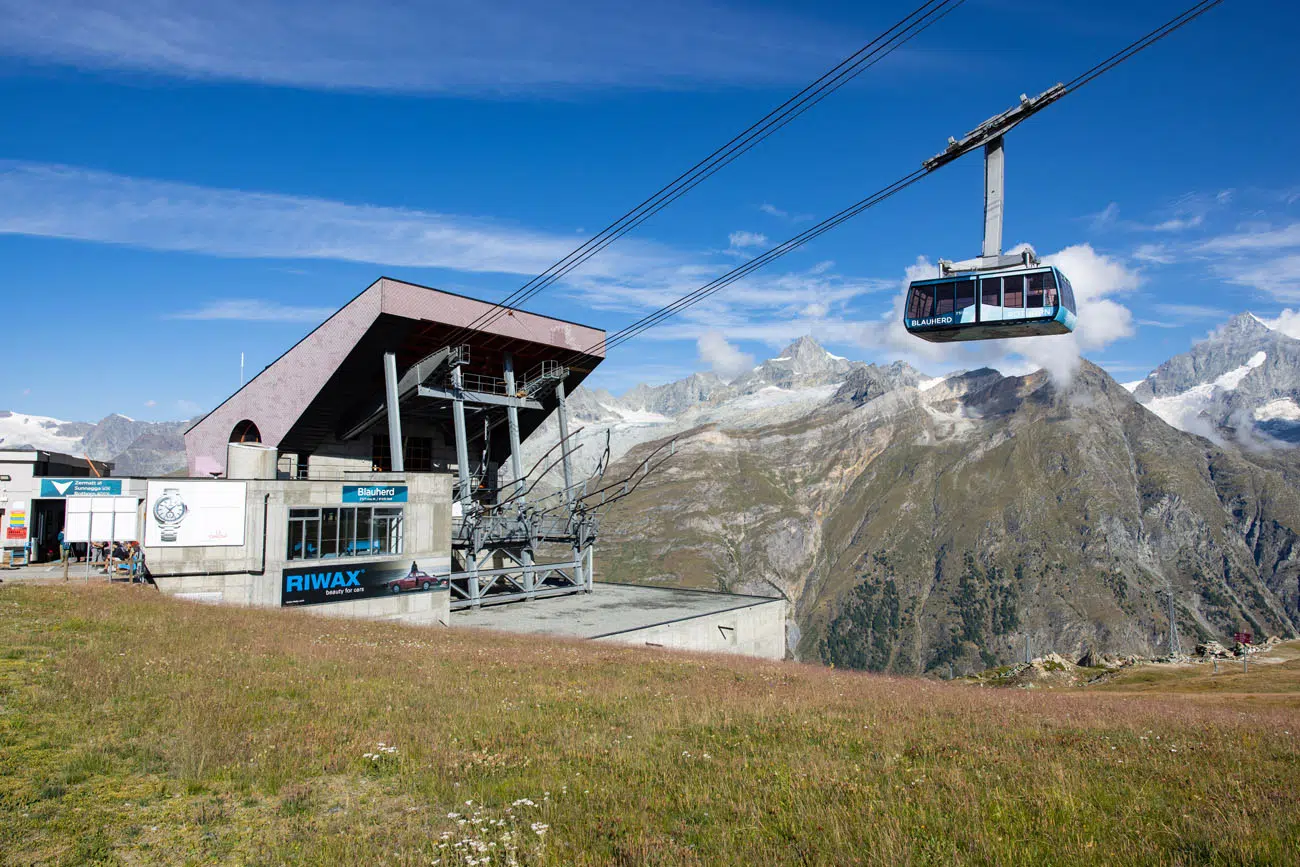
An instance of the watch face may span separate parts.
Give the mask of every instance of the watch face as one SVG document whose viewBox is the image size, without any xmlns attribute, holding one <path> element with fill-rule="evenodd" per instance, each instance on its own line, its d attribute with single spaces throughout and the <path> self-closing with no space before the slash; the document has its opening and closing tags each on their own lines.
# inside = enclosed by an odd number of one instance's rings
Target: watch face
<svg viewBox="0 0 1300 867">
<path fill-rule="evenodd" d="M 156 501 L 154 508 L 154 516 L 160 522 L 175 522 L 181 520 L 186 511 L 186 506 L 180 498 L 174 495 L 167 495 Z"/>
</svg>

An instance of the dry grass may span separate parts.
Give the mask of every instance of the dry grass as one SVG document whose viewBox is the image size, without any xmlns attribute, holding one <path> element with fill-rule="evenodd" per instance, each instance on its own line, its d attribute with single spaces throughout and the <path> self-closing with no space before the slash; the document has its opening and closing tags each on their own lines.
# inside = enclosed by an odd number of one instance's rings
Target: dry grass
<svg viewBox="0 0 1300 867">
<path fill-rule="evenodd" d="M 1283 864 L 1300 862 L 1300 693 L 1278 695 L 1250 711 L 1217 697 L 1000 691 L 819 669 L 584 644 L 328 620 L 303 613 L 204 608 L 133 588 L 9 587 L 0 592 L 0 859 L 7 863 L 468 863 L 574 864 L 967 863 Z"/>
</svg>

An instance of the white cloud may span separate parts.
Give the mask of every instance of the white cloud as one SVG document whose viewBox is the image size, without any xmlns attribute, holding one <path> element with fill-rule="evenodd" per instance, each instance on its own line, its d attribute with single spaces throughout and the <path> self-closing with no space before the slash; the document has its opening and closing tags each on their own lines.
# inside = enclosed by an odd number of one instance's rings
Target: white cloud
<svg viewBox="0 0 1300 867">
<path fill-rule="evenodd" d="M 741 351 L 727 341 L 721 332 L 711 330 L 700 336 L 697 342 L 697 348 L 700 359 L 724 380 L 730 381 L 752 367 L 754 363 L 754 357 L 750 354 Z"/>
<path fill-rule="evenodd" d="M 306 88 L 432 92 L 493 92 L 582 87 L 684 87 L 700 82 L 760 84 L 799 78 L 837 59 L 862 40 L 795 15 L 740 6 L 670 0 L 647 4 L 578 0 L 556 3 L 504 0 L 488 3 L 382 0 L 359 4 L 335 0 L 133 0 L 0 0 L 0 51 L 13 56 L 83 68 L 141 71 L 201 79 L 250 81 Z"/>
<path fill-rule="evenodd" d="M 1268 327 L 1296 339 L 1300 339 L 1300 310 L 1293 310 L 1289 308 L 1284 310 L 1275 318 L 1256 317 Z"/>
<path fill-rule="evenodd" d="M 336 311 L 334 307 L 293 306 L 260 299 L 227 299 L 214 301 L 196 310 L 169 314 L 164 318 L 187 320 L 226 320 L 272 322 L 300 322 L 314 324 L 320 323 Z"/>
<path fill-rule="evenodd" d="M 157 401 L 152 399 L 143 402 L 145 407 L 152 408 L 157 406 Z"/>
<path fill-rule="evenodd" d="M 747 248 L 760 247 L 768 244 L 768 239 L 765 234 L 746 231 L 741 230 L 730 233 L 729 238 L 729 242 L 730 248 L 734 250 Z"/>
<path fill-rule="evenodd" d="M 180 399 L 175 402 L 176 410 L 187 415 L 192 415 L 198 413 L 201 408 L 199 404 L 193 401 L 186 399 Z"/>
<path fill-rule="evenodd" d="M 350 204 L 322 199 L 207 187 L 129 177 L 73 167 L 0 161 L 0 233 L 72 239 L 245 258 L 328 259 L 418 267 L 438 267 L 472 272 L 539 273 L 573 249 L 573 239 L 566 235 L 548 235 L 477 218 L 398 208 Z M 646 244 L 632 242 L 598 256 L 584 268 L 584 273 L 602 274 L 605 268 L 627 267 L 629 260 L 648 253 Z"/>
</svg>

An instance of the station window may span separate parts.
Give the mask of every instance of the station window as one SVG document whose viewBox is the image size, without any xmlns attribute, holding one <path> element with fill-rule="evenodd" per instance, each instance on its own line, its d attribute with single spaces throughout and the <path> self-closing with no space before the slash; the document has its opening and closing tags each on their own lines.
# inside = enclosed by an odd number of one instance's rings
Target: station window
<svg viewBox="0 0 1300 867">
<path fill-rule="evenodd" d="M 286 560 L 294 560 L 399 554 L 403 553 L 403 509 L 399 507 L 358 507 L 294 508 L 289 511 Z"/>
</svg>

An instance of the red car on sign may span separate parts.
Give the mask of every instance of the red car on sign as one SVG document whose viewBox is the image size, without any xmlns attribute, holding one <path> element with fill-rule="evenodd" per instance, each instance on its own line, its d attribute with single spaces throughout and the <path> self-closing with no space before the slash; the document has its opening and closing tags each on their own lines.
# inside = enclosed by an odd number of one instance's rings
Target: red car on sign
<svg viewBox="0 0 1300 867">
<path fill-rule="evenodd" d="M 395 593 L 412 590 L 428 590 L 439 586 L 439 580 L 419 570 L 417 565 L 413 563 L 410 572 L 406 575 L 388 582 L 387 587 L 390 592 Z"/>
</svg>

